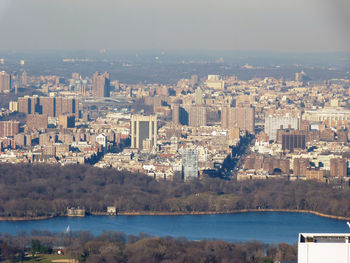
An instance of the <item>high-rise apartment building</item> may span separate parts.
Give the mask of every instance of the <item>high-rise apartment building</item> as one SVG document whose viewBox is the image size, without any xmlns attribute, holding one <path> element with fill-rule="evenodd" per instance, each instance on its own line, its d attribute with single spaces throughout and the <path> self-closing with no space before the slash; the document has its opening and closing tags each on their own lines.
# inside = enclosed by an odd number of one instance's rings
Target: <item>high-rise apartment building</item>
<svg viewBox="0 0 350 263">
<path fill-rule="evenodd" d="M 180 106 L 178 104 L 174 104 L 172 107 L 172 120 L 173 124 L 180 124 Z"/>
<path fill-rule="evenodd" d="M 306 174 L 307 169 L 310 167 L 310 163 L 309 159 L 305 158 L 294 158 L 293 163 L 293 172 L 294 176 L 305 176 Z"/>
<path fill-rule="evenodd" d="M 56 116 L 56 102 L 54 97 L 41 97 L 40 100 L 41 108 L 41 112 L 42 114 L 46 114 L 51 117 Z"/>
<path fill-rule="evenodd" d="M 265 117 L 265 132 L 269 137 L 270 140 L 276 140 L 277 138 L 277 130 L 280 129 L 284 129 L 289 128 L 297 130 L 299 130 L 300 124 L 300 118 L 301 117 L 287 114 L 282 116 L 278 115 L 269 115 Z"/>
<path fill-rule="evenodd" d="M 3 92 L 7 93 L 10 92 L 12 83 L 11 77 L 12 76 L 4 71 L 1 71 L 0 74 L 0 93 Z"/>
<path fill-rule="evenodd" d="M 177 125 L 179 124 L 184 125 L 188 125 L 189 116 L 188 111 L 187 111 L 178 104 L 173 104 L 172 107 L 172 120 L 173 124 Z"/>
<path fill-rule="evenodd" d="M 197 150 L 193 149 L 187 149 L 189 150 L 185 150 L 182 155 L 182 169 L 183 177 L 184 181 L 189 181 L 198 178 L 198 154 Z"/>
<path fill-rule="evenodd" d="M 194 105 L 196 106 L 191 106 L 189 109 L 189 126 L 198 127 L 207 125 L 207 114 L 206 107 L 202 106 Z"/>
<path fill-rule="evenodd" d="M 62 115 L 74 115 L 77 119 L 79 116 L 79 102 L 76 98 L 54 97 L 41 97 L 35 96 L 31 97 L 27 96 L 26 97 L 18 98 L 18 111 L 27 114 L 35 114 L 35 113 L 48 115 L 48 117 L 56 117 Z"/>
<path fill-rule="evenodd" d="M 347 177 L 347 161 L 343 158 L 332 158 L 330 161 L 330 176 L 333 177 L 343 177 L 341 178 Z"/>
<path fill-rule="evenodd" d="M 40 114 L 36 113 L 34 114 L 28 114 L 27 117 L 27 129 L 32 130 L 36 130 L 47 129 L 48 127 L 48 115 L 46 114 Z"/>
<path fill-rule="evenodd" d="M 245 130 L 253 134 L 255 131 L 255 110 L 253 107 L 249 106 L 241 105 L 242 106 L 234 107 L 225 107 L 222 109 L 221 116 L 221 124 L 222 128 L 227 129 L 229 129 L 238 128 L 242 130 Z"/>
<path fill-rule="evenodd" d="M 293 153 L 294 149 L 305 149 L 306 145 L 306 138 L 305 134 L 287 133 L 285 133 L 281 135 L 282 137 L 282 148 L 284 151 L 287 150 Z"/>
<path fill-rule="evenodd" d="M 78 107 L 76 99 L 60 97 L 56 98 L 55 99 L 56 103 L 55 104 L 55 110 L 56 108 L 55 116 L 65 115 L 68 114 L 68 115 L 73 114 L 77 116 L 78 116 Z"/>
<path fill-rule="evenodd" d="M 25 96 L 25 97 L 18 98 L 18 111 L 23 113 L 26 114 L 30 114 L 31 112 L 31 100 L 29 96 Z"/>
<path fill-rule="evenodd" d="M 110 95 L 110 77 L 109 73 L 106 72 L 102 74 L 101 74 L 97 72 L 93 75 L 92 92 L 92 96 L 95 97 L 109 97 Z"/>
<path fill-rule="evenodd" d="M 59 127 L 66 128 L 74 128 L 75 126 L 75 116 L 73 115 L 60 115 L 59 118 Z"/>
<path fill-rule="evenodd" d="M 202 105 L 204 103 L 203 96 L 203 92 L 201 88 L 199 87 L 198 87 L 195 92 L 195 104 L 198 105 Z"/>
<path fill-rule="evenodd" d="M 13 137 L 17 134 L 19 133 L 19 127 L 20 123 L 17 121 L 0 121 L 0 137 Z"/>
<path fill-rule="evenodd" d="M 155 149 L 157 145 L 157 134 L 158 130 L 157 125 L 157 116 L 148 116 L 136 115 L 132 115 L 131 120 L 131 147 L 141 149 Z"/>
</svg>

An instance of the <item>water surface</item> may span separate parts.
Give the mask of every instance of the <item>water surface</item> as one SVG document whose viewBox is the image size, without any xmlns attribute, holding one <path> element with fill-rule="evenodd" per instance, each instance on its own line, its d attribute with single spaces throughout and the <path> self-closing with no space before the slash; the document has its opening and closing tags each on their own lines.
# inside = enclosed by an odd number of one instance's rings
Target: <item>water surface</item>
<svg viewBox="0 0 350 263">
<path fill-rule="evenodd" d="M 106 216 L 89 216 L 81 218 L 59 217 L 45 220 L 35 221 L 4 221 L 0 222 L 0 233 L 6 233 L 15 234 L 21 231 L 25 231 L 29 233 L 32 229 L 41 230 L 46 230 L 54 232 L 64 232 L 69 225 L 71 231 L 88 230 L 97 235 L 106 230 L 122 232 L 129 234 L 137 235 L 140 233 L 145 233 L 155 236 L 185 237 L 190 240 L 213 239 L 220 239 L 228 241 L 246 241 L 255 239 L 268 243 L 275 243 L 284 242 L 292 244 L 297 241 L 298 234 L 302 232 L 307 233 L 350 233 L 349 229 L 345 221 L 325 218 L 311 214 L 280 212 L 249 212 L 245 213 L 210 215 L 155 216 L 118 216 L 114 217 Z"/>
</svg>

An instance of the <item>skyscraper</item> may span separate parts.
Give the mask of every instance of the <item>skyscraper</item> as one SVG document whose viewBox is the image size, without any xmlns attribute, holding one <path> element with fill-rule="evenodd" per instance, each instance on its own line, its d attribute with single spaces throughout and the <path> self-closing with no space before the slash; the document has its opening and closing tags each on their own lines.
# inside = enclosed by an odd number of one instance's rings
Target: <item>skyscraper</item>
<svg viewBox="0 0 350 263">
<path fill-rule="evenodd" d="M 101 74 L 97 72 L 93 75 L 92 96 L 95 97 L 109 97 L 110 95 L 110 77 L 109 73 L 106 72 L 102 74 Z"/>
<path fill-rule="evenodd" d="M 193 149 L 187 149 L 189 150 L 185 150 L 182 155 L 182 169 L 183 177 L 184 181 L 189 181 L 198 178 L 198 155 L 197 150 Z"/>
<path fill-rule="evenodd" d="M 172 120 L 173 124 L 180 124 L 180 106 L 178 104 L 174 104 L 172 108 Z"/>
<path fill-rule="evenodd" d="M 133 148 L 144 149 L 155 149 L 157 145 L 157 116 L 148 116 L 136 115 L 132 115 L 131 120 L 131 147 Z"/>
<path fill-rule="evenodd" d="M 46 114 L 50 117 L 56 117 L 62 115 L 68 114 L 69 115 L 74 115 L 77 119 L 79 116 L 79 102 L 76 98 L 56 97 L 42 97 L 34 96 L 32 97 L 26 96 L 18 99 L 18 111 L 27 114 L 36 114 L 34 113 L 42 114 Z"/>
<path fill-rule="evenodd" d="M 249 106 L 241 105 L 243 106 L 233 107 L 225 107 L 222 109 L 221 118 L 221 124 L 222 128 L 227 129 L 240 128 L 238 129 L 249 131 L 247 132 L 254 133 L 255 129 L 255 110 L 253 107 Z"/>
<path fill-rule="evenodd" d="M 0 137 L 12 137 L 19 133 L 19 124 L 21 124 L 17 121 L 0 121 Z"/>
<path fill-rule="evenodd" d="M 27 84 L 27 72 L 24 70 L 21 77 L 21 84 L 24 86 L 28 85 Z"/>
<path fill-rule="evenodd" d="M 41 97 L 40 100 L 41 108 L 41 112 L 42 114 L 46 114 L 51 117 L 56 116 L 56 101 L 54 97 Z"/>
<path fill-rule="evenodd" d="M 18 98 L 18 111 L 25 114 L 31 114 L 31 98 L 29 96 L 25 96 L 25 97 Z"/>
<path fill-rule="evenodd" d="M 198 105 L 202 105 L 203 103 L 203 92 L 200 87 L 198 87 L 195 92 L 195 104 Z"/>
<path fill-rule="evenodd" d="M 202 106 L 197 106 L 191 106 L 189 110 L 189 126 L 198 127 L 207 125 L 207 114 L 206 107 Z"/>
<path fill-rule="evenodd" d="M 6 92 L 6 93 L 10 92 L 12 83 L 11 79 L 11 75 L 5 72 L 6 71 L 1 71 L 0 74 L 0 92 Z"/>
</svg>

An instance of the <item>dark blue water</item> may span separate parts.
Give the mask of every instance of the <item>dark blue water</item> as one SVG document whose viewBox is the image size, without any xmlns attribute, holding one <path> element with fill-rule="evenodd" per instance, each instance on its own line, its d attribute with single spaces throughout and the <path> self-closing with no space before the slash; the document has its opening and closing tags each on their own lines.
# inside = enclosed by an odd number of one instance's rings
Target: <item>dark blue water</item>
<svg viewBox="0 0 350 263">
<path fill-rule="evenodd" d="M 104 230 L 124 232 L 128 234 L 138 235 L 140 233 L 146 233 L 155 236 L 185 237 L 190 240 L 213 239 L 220 239 L 228 241 L 246 241 L 255 239 L 268 243 L 275 243 L 284 242 L 292 244 L 297 241 L 298 233 L 302 232 L 307 233 L 350 233 L 345 221 L 325 218 L 310 214 L 279 212 L 250 212 L 246 213 L 215 215 L 209 215 L 161 216 L 118 216 L 114 217 L 104 216 L 90 216 L 82 218 L 56 217 L 52 219 L 37 221 L 6 221 L 0 222 L 0 233 L 6 233 L 15 234 L 23 230 L 29 233 L 31 229 L 42 230 L 48 230 L 54 232 L 64 232 L 69 225 L 71 231 L 86 230 L 90 231 L 95 235 L 99 234 Z"/>
</svg>

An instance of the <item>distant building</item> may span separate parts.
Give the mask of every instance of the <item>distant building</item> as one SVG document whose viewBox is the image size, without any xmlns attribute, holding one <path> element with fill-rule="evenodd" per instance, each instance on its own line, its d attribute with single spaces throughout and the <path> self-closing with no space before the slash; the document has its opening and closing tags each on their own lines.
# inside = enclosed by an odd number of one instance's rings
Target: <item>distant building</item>
<svg viewBox="0 0 350 263">
<path fill-rule="evenodd" d="M 31 98 L 28 96 L 24 97 L 18 98 L 18 111 L 21 112 L 25 114 L 30 114 L 31 112 Z"/>
<path fill-rule="evenodd" d="M 277 136 L 277 130 L 280 129 L 284 129 L 289 128 L 297 130 L 299 130 L 300 124 L 300 117 L 296 116 L 292 116 L 288 114 L 287 115 L 281 116 L 277 116 L 269 115 L 265 117 L 265 132 L 269 137 L 270 140 L 275 140 L 276 142 Z"/>
<path fill-rule="evenodd" d="M 207 107 L 194 105 L 189 108 L 189 126 L 195 127 L 206 126 L 207 124 L 207 112 L 206 108 Z"/>
<path fill-rule="evenodd" d="M 85 208 L 80 208 L 70 207 L 68 208 L 67 209 L 67 216 L 76 217 L 84 217 L 86 215 L 86 211 Z"/>
<path fill-rule="evenodd" d="M 14 101 L 10 101 L 9 104 L 9 109 L 11 112 L 15 112 L 18 111 L 18 102 Z"/>
<path fill-rule="evenodd" d="M 303 71 L 299 72 L 301 73 L 295 73 L 295 80 L 298 82 L 302 82 L 303 84 L 310 79 L 307 74 Z"/>
<path fill-rule="evenodd" d="M 27 72 L 24 70 L 21 77 L 21 84 L 24 86 L 28 85 L 27 84 Z"/>
<path fill-rule="evenodd" d="M 131 120 L 131 147 L 134 148 L 142 149 L 144 148 L 155 149 L 157 145 L 157 134 L 158 130 L 157 123 L 157 116 L 148 116 L 136 115 L 132 115 Z"/>
<path fill-rule="evenodd" d="M 13 137 L 17 134 L 19 133 L 19 127 L 20 123 L 17 121 L 0 121 L 0 137 Z"/>
<path fill-rule="evenodd" d="M 285 152 L 287 150 L 293 153 L 294 149 L 305 149 L 306 147 L 306 136 L 304 131 L 288 130 L 279 130 L 278 135 L 279 138 L 277 140 L 281 139 L 282 148 Z"/>
<path fill-rule="evenodd" d="M 290 160 L 288 159 L 282 159 L 273 157 L 261 156 L 256 156 L 255 154 L 251 154 L 253 155 L 247 157 L 244 163 L 243 168 L 247 170 L 252 170 L 250 169 L 258 170 L 262 169 L 266 171 L 270 174 L 280 174 L 289 175 L 290 173 Z"/>
<path fill-rule="evenodd" d="M 74 98 L 68 98 L 60 97 L 56 97 L 55 100 L 55 116 L 58 116 L 67 114 L 71 114 L 77 116 L 75 117 L 79 117 L 78 102 L 78 100 Z"/>
<path fill-rule="evenodd" d="M 32 130 L 36 130 L 47 129 L 48 127 L 48 115 L 44 114 L 39 114 L 35 113 L 37 114 L 28 114 L 27 117 L 27 129 Z"/>
<path fill-rule="evenodd" d="M 312 180 L 321 182 L 325 182 L 324 175 L 325 177 L 325 170 L 322 170 L 318 168 L 312 168 L 305 170 L 305 174 L 306 180 Z"/>
<path fill-rule="evenodd" d="M 198 83 L 198 75 L 192 75 L 191 78 L 191 85 L 194 86 Z"/>
<path fill-rule="evenodd" d="M 95 97 L 109 97 L 110 95 L 110 77 L 109 73 L 106 72 L 102 74 L 101 74 L 97 72 L 93 75 L 92 92 L 92 96 Z"/>
<path fill-rule="evenodd" d="M 117 208 L 114 206 L 108 206 L 107 209 L 107 214 L 110 215 L 117 215 Z"/>
<path fill-rule="evenodd" d="M 338 129 L 336 133 L 337 135 L 337 141 L 340 142 L 347 143 L 348 141 L 348 134 L 349 130 L 347 129 Z"/>
<path fill-rule="evenodd" d="M 16 145 L 17 146 L 24 147 L 26 144 L 26 136 L 22 133 L 20 133 L 16 135 L 15 134 L 14 138 Z"/>
<path fill-rule="evenodd" d="M 0 93 L 7 93 L 11 91 L 12 84 L 12 80 L 11 75 L 5 72 L 6 71 L 1 71 L 0 74 Z"/>
<path fill-rule="evenodd" d="M 105 134 L 98 134 L 100 135 L 96 136 L 96 141 L 97 143 L 105 148 L 107 147 L 107 138 Z"/>
<path fill-rule="evenodd" d="M 198 87 L 195 92 L 195 104 L 198 105 L 202 105 L 204 103 L 203 96 L 203 92 L 201 88 L 199 87 Z"/>
<path fill-rule="evenodd" d="M 214 89 L 218 89 L 223 90 L 225 87 L 225 83 L 221 78 L 219 75 L 208 75 L 208 78 L 206 82 L 207 87 Z"/>
<path fill-rule="evenodd" d="M 255 110 L 253 107 L 249 106 L 245 106 L 241 105 L 242 106 L 234 107 L 224 107 L 222 108 L 221 117 L 221 124 L 222 128 L 227 129 L 239 128 L 239 129 L 248 131 L 249 132 L 253 134 L 254 134 L 255 130 Z"/>
<path fill-rule="evenodd" d="M 180 124 L 180 105 L 176 104 L 175 103 L 172 107 L 172 120 L 173 124 L 178 125 L 176 124 Z"/>
<path fill-rule="evenodd" d="M 310 160 L 306 158 L 294 158 L 293 163 L 293 172 L 294 176 L 306 176 L 306 172 L 307 170 L 310 166 Z"/>
<path fill-rule="evenodd" d="M 319 122 L 324 123 L 330 126 L 335 127 L 338 125 L 344 125 L 350 123 L 350 110 L 343 108 L 324 108 L 326 109 L 312 110 L 308 110 L 303 114 L 302 119 L 311 122 Z"/>
<path fill-rule="evenodd" d="M 189 149 L 191 150 L 185 150 L 182 155 L 182 169 L 183 177 L 184 181 L 188 181 L 199 178 L 198 177 L 198 154 L 196 150 L 195 150 Z"/>
<path fill-rule="evenodd" d="M 336 133 L 333 131 L 334 130 L 330 128 L 326 128 L 320 131 L 320 140 L 325 141 L 331 142 L 335 141 L 335 137 Z"/>
<path fill-rule="evenodd" d="M 56 99 L 53 97 L 41 97 L 40 100 L 40 106 L 41 114 L 46 114 L 51 117 L 56 116 Z M 62 108 L 61 106 L 60 108 Z"/>
<path fill-rule="evenodd" d="M 64 128 L 74 128 L 75 126 L 75 116 L 73 115 L 60 115 L 59 118 L 59 127 Z"/>
<path fill-rule="evenodd" d="M 240 139 L 240 129 L 238 128 L 232 128 L 228 130 L 230 131 L 229 132 L 228 134 L 230 139 Z"/>
<path fill-rule="evenodd" d="M 61 115 L 74 115 L 77 119 L 79 116 L 79 103 L 78 99 L 73 98 L 59 97 L 44 97 L 34 96 L 30 97 L 26 96 L 24 97 L 18 98 L 18 111 L 27 114 L 45 114 L 49 117 L 57 117 Z"/>
<path fill-rule="evenodd" d="M 350 263 L 350 234 L 318 233 L 312 234 L 303 233 L 299 234 L 298 247 L 298 263 L 328 263 L 332 262 L 341 263 Z"/>
<path fill-rule="evenodd" d="M 330 176 L 333 177 L 343 177 L 341 178 L 347 177 L 347 163 L 346 159 L 342 158 L 332 158 L 330 161 Z"/>
</svg>

